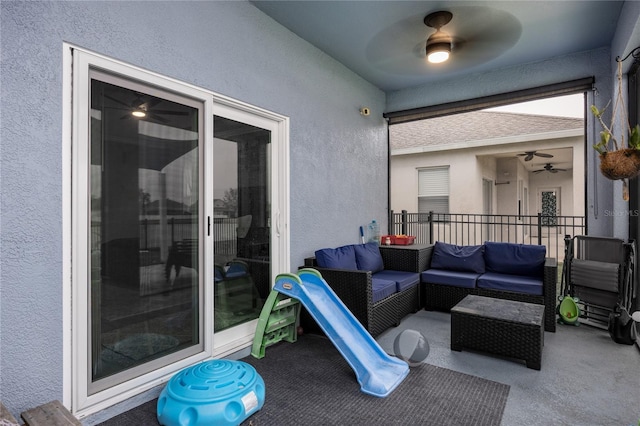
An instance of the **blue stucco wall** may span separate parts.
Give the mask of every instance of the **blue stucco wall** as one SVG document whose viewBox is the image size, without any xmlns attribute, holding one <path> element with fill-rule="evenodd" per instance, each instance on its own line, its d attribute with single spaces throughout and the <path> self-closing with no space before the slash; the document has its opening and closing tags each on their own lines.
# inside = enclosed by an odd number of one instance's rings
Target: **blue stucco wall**
<svg viewBox="0 0 640 426">
<path fill-rule="evenodd" d="M 0 2 L 2 52 L 1 56 L 0 203 L 0 273 L 0 398 L 14 414 L 54 399 L 63 399 L 63 341 L 62 319 L 64 310 L 62 290 L 62 126 L 63 94 L 63 41 L 247 102 L 290 117 L 291 199 L 291 269 L 296 269 L 316 248 L 358 242 L 358 225 L 386 217 L 387 191 L 387 134 L 383 114 L 385 94 L 263 14 L 250 3 L 242 2 Z M 372 115 L 366 118 L 358 114 L 361 106 L 371 107 Z"/>
</svg>

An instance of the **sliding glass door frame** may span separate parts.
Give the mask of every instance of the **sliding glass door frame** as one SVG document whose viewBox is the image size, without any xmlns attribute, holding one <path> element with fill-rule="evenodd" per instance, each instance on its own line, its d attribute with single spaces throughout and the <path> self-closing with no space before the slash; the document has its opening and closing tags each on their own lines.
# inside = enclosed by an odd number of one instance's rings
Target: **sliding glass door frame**
<svg viewBox="0 0 640 426">
<path fill-rule="evenodd" d="M 289 272 L 289 237 L 288 229 L 289 213 L 288 204 L 289 194 L 288 177 L 289 173 L 288 162 L 288 120 L 278 117 L 267 111 L 257 109 L 248 105 L 218 99 L 214 104 L 214 116 L 221 117 L 251 126 L 267 130 L 271 136 L 269 163 L 271 172 L 269 178 L 268 195 L 270 199 L 271 210 L 269 220 L 271 224 L 269 237 L 270 245 L 269 249 L 270 257 L 270 287 L 278 272 Z M 257 319 L 214 333 L 214 357 L 224 356 L 234 352 L 237 348 L 251 344 L 258 320 Z M 212 153 L 208 152 L 205 161 L 210 161 L 211 166 L 204 168 L 212 174 L 207 176 L 212 184 L 214 171 Z M 212 193 L 208 199 L 213 199 Z"/>
<path fill-rule="evenodd" d="M 165 383 L 177 371 L 204 360 L 227 355 L 250 346 L 255 326 L 251 321 L 239 329 L 235 327 L 228 333 L 214 334 L 214 271 L 214 248 L 210 225 L 214 216 L 213 193 L 213 146 L 214 114 L 226 117 L 270 130 L 272 139 L 270 188 L 271 194 L 271 284 L 278 273 L 290 271 L 289 241 L 289 119 L 281 115 L 109 58 L 65 43 L 65 64 L 64 97 L 72 105 L 63 114 L 63 179 L 66 186 L 63 195 L 63 229 L 63 298 L 64 378 L 63 401 L 77 417 L 82 418 Z M 162 362 L 154 369 L 103 389 L 91 390 L 89 385 L 91 354 L 89 313 L 91 297 L 90 290 L 91 263 L 89 242 L 90 228 L 90 116 L 90 73 L 92 69 L 135 81 L 189 98 L 202 104 L 202 131 L 200 149 L 200 240 L 200 322 L 201 350 L 163 366 Z"/>
</svg>

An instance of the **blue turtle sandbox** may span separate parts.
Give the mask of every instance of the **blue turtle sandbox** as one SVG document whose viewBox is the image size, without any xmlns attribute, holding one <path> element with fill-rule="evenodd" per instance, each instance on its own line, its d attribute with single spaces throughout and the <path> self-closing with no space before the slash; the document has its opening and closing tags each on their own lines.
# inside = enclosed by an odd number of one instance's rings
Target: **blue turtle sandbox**
<svg viewBox="0 0 640 426">
<path fill-rule="evenodd" d="M 159 396 L 157 406 L 157 417 L 160 424 L 166 426 L 238 425 L 263 407 L 265 396 L 265 387 L 264 382 L 253 366 L 241 361 L 227 360 L 211 360 L 183 369 L 171 378 Z"/>
</svg>

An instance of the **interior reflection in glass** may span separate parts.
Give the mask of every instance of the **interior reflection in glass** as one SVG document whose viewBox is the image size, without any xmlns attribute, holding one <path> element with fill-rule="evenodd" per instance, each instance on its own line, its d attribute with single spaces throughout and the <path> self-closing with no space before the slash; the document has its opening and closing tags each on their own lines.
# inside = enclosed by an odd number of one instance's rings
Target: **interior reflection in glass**
<svg viewBox="0 0 640 426">
<path fill-rule="evenodd" d="M 94 79 L 91 86 L 91 159 L 90 182 L 91 206 L 90 260 L 91 268 L 91 365 L 93 382 L 201 343 L 199 336 L 199 287 L 198 268 L 199 208 L 198 109 Z"/>
<path fill-rule="evenodd" d="M 270 193 L 268 184 L 270 173 L 270 131 L 218 116 L 214 120 L 214 234 L 215 288 L 214 331 L 220 331 L 257 318 L 270 289 Z"/>
</svg>

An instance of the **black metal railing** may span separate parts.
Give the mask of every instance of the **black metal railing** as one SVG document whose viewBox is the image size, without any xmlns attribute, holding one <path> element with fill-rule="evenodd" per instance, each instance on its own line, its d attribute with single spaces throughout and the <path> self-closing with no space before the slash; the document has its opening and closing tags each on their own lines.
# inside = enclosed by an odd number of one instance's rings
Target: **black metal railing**
<svg viewBox="0 0 640 426">
<path fill-rule="evenodd" d="M 459 245 L 479 245 L 486 241 L 505 242 L 546 245 L 549 257 L 563 257 L 565 235 L 586 235 L 586 217 L 580 216 L 512 215 L 468 214 L 464 213 L 409 213 L 404 210 L 400 213 L 391 212 L 389 228 L 391 234 L 412 235 L 416 237 L 416 244 L 432 244 L 436 241 L 440 241 Z"/>
<path fill-rule="evenodd" d="M 167 219 L 163 227 L 161 221 L 156 218 L 145 218 L 140 220 L 139 229 L 139 245 L 141 250 L 149 250 L 158 249 L 162 244 L 163 238 L 166 242 L 165 245 L 169 246 L 178 241 L 189 239 L 197 238 L 198 232 L 196 225 L 197 223 L 195 218 L 180 218 L 172 217 Z M 214 238 L 214 242 L 217 250 L 219 246 L 225 246 L 225 251 L 235 252 L 237 241 L 237 218 L 214 218 L 211 224 L 211 231 Z M 91 243 L 92 250 L 99 250 L 101 242 L 101 223 L 98 221 L 92 221 L 91 232 L 92 232 Z"/>
</svg>

